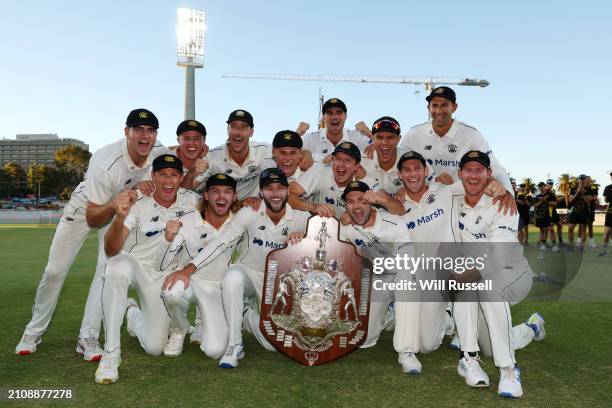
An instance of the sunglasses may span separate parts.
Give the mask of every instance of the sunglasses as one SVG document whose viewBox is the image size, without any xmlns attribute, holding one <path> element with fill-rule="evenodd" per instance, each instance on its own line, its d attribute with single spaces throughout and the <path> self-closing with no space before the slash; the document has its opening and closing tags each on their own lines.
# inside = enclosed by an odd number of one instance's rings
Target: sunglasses
<svg viewBox="0 0 612 408">
<path fill-rule="evenodd" d="M 383 120 L 376 122 L 373 126 L 373 130 L 378 130 L 384 128 L 390 128 L 397 131 L 400 131 L 400 125 L 396 122 L 389 120 Z"/>
</svg>

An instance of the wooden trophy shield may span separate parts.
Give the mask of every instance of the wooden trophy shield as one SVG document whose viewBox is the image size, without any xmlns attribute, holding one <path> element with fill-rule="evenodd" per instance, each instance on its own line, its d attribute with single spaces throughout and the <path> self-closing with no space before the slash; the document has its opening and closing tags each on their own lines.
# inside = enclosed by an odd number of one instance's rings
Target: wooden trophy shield
<svg viewBox="0 0 612 408">
<path fill-rule="evenodd" d="M 269 341 L 282 353 L 307 366 L 320 365 L 345 356 L 363 343 L 367 335 L 372 267 L 371 262 L 358 254 L 353 244 L 339 240 L 339 223 L 337 219 L 313 216 L 308 221 L 306 237 L 297 245 L 271 251 L 267 256 L 260 319 L 260 329 Z"/>
</svg>

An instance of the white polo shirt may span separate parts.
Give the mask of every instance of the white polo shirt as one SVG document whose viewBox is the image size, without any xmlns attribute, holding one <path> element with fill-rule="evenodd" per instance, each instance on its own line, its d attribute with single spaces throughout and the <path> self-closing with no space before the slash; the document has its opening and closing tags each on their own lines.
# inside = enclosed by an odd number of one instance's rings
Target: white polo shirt
<svg viewBox="0 0 612 408">
<path fill-rule="evenodd" d="M 478 130 L 473 127 L 455 119 L 449 131 L 442 137 L 438 136 L 433 129 L 432 123 L 428 122 L 412 127 L 403 137 L 399 146 L 403 149 L 411 149 L 423 155 L 438 175 L 447 172 L 455 182 L 459 181 L 457 173 L 461 157 L 470 150 L 478 150 L 490 154 L 492 174 L 509 192 L 513 192 L 508 173 L 504 167 L 498 162 L 486 140 Z"/>
<path fill-rule="evenodd" d="M 176 200 L 168 209 L 158 204 L 152 196 L 140 195 L 136 202 L 131 208 L 123 224 L 130 232 L 130 236 L 124 245 L 123 250 L 136 258 L 143 267 L 160 272 L 163 254 L 160 250 L 161 242 L 165 240 L 164 233 L 167 221 L 171 219 L 180 219 L 190 212 L 194 212 L 200 198 L 198 194 L 179 187 Z"/>
<path fill-rule="evenodd" d="M 323 158 L 333 153 L 335 146 L 327 137 L 327 128 L 323 128 L 319 130 L 305 134 L 302 138 L 303 144 L 303 149 L 310 151 L 315 162 L 322 162 Z M 362 154 L 370 142 L 370 139 L 356 130 L 349 130 L 345 128 L 343 130 L 343 138 L 335 145 L 337 145 L 343 142 L 351 142 L 357 146 Z"/>
<path fill-rule="evenodd" d="M 406 212 L 401 218 L 409 230 L 414 242 L 425 243 L 454 242 L 450 225 L 453 193 L 458 191 L 462 192 L 462 185 L 458 183 L 448 186 L 435 182 L 430 182 L 427 190 L 418 202 L 413 200 L 406 194 L 404 203 L 404 207 Z"/>
<path fill-rule="evenodd" d="M 365 157 L 362 158 L 361 165 L 365 170 L 368 178 L 376 180 L 379 188 L 390 194 L 396 193 L 399 189 L 403 187 L 403 183 L 400 177 L 397 169 L 397 165 L 401 156 L 405 152 L 398 149 L 395 162 L 391 168 L 385 171 L 379 164 L 377 153 L 378 152 L 374 151 L 372 159 Z"/>
</svg>

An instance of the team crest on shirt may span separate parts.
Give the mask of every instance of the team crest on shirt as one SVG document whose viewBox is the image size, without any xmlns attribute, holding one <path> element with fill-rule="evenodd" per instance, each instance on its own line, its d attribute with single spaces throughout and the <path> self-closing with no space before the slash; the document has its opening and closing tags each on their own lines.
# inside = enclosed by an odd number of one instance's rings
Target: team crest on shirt
<svg viewBox="0 0 612 408">
<path fill-rule="evenodd" d="M 427 145 L 423 148 L 426 150 L 432 150 L 432 145 Z"/>
<path fill-rule="evenodd" d="M 256 169 L 257 167 L 255 165 L 251 165 L 250 167 L 249 165 L 248 171 L 249 173 L 253 173 Z"/>
<path fill-rule="evenodd" d="M 393 184 L 396 186 L 398 186 L 402 185 L 402 180 L 400 178 L 396 178 L 393 180 Z"/>
<path fill-rule="evenodd" d="M 426 202 L 429 204 L 433 204 L 435 202 L 436 198 L 435 199 L 435 194 L 431 194 L 427 197 Z"/>
<path fill-rule="evenodd" d="M 453 144 L 450 144 L 448 147 L 448 151 L 451 153 L 455 153 L 457 150 L 457 146 Z"/>
<path fill-rule="evenodd" d="M 288 227 L 284 227 L 282 230 L 281 234 L 284 236 L 287 236 L 288 234 L 289 229 Z"/>
<path fill-rule="evenodd" d="M 228 175 L 232 173 L 232 169 L 227 169 L 225 172 L 225 174 L 229 174 Z"/>
</svg>

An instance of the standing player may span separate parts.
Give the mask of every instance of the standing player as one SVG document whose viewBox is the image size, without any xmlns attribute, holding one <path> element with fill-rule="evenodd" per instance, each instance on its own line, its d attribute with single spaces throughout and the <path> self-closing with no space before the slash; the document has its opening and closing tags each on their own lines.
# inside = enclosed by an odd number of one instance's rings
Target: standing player
<svg viewBox="0 0 612 408">
<path fill-rule="evenodd" d="M 519 242 L 525 246 L 528 246 L 529 230 L 528 232 L 529 222 L 530 216 L 529 211 L 532 204 L 531 199 L 531 195 L 526 191 L 524 183 L 521 183 L 518 190 L 516 194 L 516 198 L 517 208 L 519 216 L 518 233 L 518 238 Z"/>
<path fill-rule="evenodd" d="M 242 208 L 215 238 L 182 269 L 175 273 L 179 275 L 191 275 L 200 267 L 206 268 L 216 257 L 224 253 L 229 246 L 234 246 L 239 240 L 237 262 L 228 269 L 221 284 L 223 305 L 229 327 L 228 344 L 227 350 L 219 362 L 221 368 L 237 368 L 239 359 L 244 358 L 244 347 L 242 339 L 243 318 L 245 328 L 253 334 L 260 344 L 270 351 L 275 350 L 259 330 L 259 312 L 251 308 L 244 309 L 244 297 L 254 297 L 260 302 L 262 294 L 266 257 L 271 250 L 285 247 L 287 242 L 294 243 L 299 242 L 305 231 L 308 217 L 308 213 L 296 210 L 287 204 L 288 194 L 288 182 L 283 172 L 276 168 L 268 168 L 261 173 L 259 182 L 260 188 L 260 195 L 263 201 L 257 212 L 249 207 Z"/>
<path fill-rule="evenodd" d="M 541 250 L 546 250 L 547 235 L 548 235 L 550 225 L 549 204 L 550 199 L 548 191 L 544 182 L 538 183 L 539 192 L 534 199 L 533 206 L 535 210 L 534 215 L 536 228 L 537 226 L 540 232 L 539 236 L 538 247 Z"/>
<path fill-rule="evenodd" d="M 207 133 L 205 126 L 200 122 L 195 120 L 185 120 L 177 126 L 176 134 L 179 145 L 174 152 L 181 161 L 185 167 L 182 186 L 188 189 L 193 189 L 194 179 L 205 172 L 208 167 L 208 162 L 202 158 L 208 153 L 208 147 L 205 142 Z"/>
<path fill-rule="evenodd" d="M 588 217 L 587 229 L 589 240 L 589 246 L 596 249 L 597 245 L 594 239 L 593 230 L 593 225 L 595 218 L 595 213 L 598 202 L 598 196 L 599 194 L 598 185 L 593 183 L 591 177 L 587 175 L 586 180 L 586 196 L 588 207 L 589 216 Z"/>
<path fill-rule="evenodd" d="M 586 191 L 586 175 L 580 175 L 575 185 L 570 188 L 569 205 L 568 239 L 570 246 L 574 246 L 583 250 L 583 246 L 586 241 L 586 229 L 589 217 L 588 204 L 585 199 Z M 574 230 L 577 224 L 578 226 L 578 237 L 574 243 Z"/>
<path fill-rule="evenodd" d="M 109 257 L 104 274 L 104 284 L 101 297 L 104 316 L 105 334 L 105 350 L 95 375 L 95 382 L 102 384 L 109 384 L 118 381 L 118 368 L 121 363 L 120 332 L 124 314 L 127 319 L 127 327 L 130 334 L 137 337 L 145 352 L 151 355 L 161 355 L 168 337 L 170 320 L 160 296 L 164 275 L 161 269 L 161 259 L 163 254 L 160 250 L 166 224 L 170 219 L 181 218 L 187 214 L 194 211 L 199 199 L 197 194 L 181 188 L 183 165 L 175 155 L 163 154 L 153 161 L 152 181 L 155 185 L 155 191 L 152 196 L 143 196 L 136 198 L 132 195 L 118 195 L 112 204 L 116 209 L 115 216 L 106 234 L 104 244 L 105 252 Z M 134 299 L 128 299 L 128 290 L 132 286 L 139 294 L 140 309 Z M 129 245 L 125 245 L 131 232 L 134 236 Z"/>
<path fill-rule="evenodd" d="M 563 240 L 562 229 L 562 225 L 561 220 L 557 211 L 557 207 L 562 197 L 557 198 L 555 191 L 553 187 L 554 183 L 554 180 L 549 178 L 546 182 L 546 186 L 549 193 L 549 212 L 551 223 L 549 230 L 549 234 L 551 238 L 553 245 L 553 252 L 556 245 L 555 234 L 555 225 L 556 227 L 556 237 L 558 238 L 559 246 L 564 246 Z"/>
<path fill-rule="evenodd" d="M 43 334 L 47 330 L 57 303 L 64 281 L 79 251 L 92 228 L 98 228 L 99 243 L 96 270 L 88 296 L 76 351 L 88 361 L 100 360 L 101 354 L 98 340 L 102 315 L 100 296 L 102 288 L 102 275 L 106 261 L 103 247 L 105 226 L 112 218 L 116 210 L 113 206 L 113 199 L 118 195 L 125 197 L 136 195 L 131 189 L 136 187 L 137 183 L 149 177 L 151 162 L 156 155 L 167 150 L 162 146 L 156 144 L 158 120 L 153 113 L 145 109 L 135 109 L 128 114 L 124 131 L 125 139 L 106 146 L 94 153 L 90 160 L 85 179 L 75 188 L 60 220 L 50 248 L 48 262 L 37 290 L 32 316 L 15 351 L 19 355 L 31 354 L 35 352 Z"/>
<path fill-rule="evenodd" d="M 607 251 L 608 243 L 612 234 L 612 184 L 610 184 L 605 187 L 603 195 L 605 200 L 608 204 L 607 210 L 606 211 L 604 236 L 602 245 L 603 251 L 597 255 L 601 257 L 607 255 Z M 609 173 L 612 179 L 612 172 Z"/>
<path fill-rule="evenodd" d="M 225 252 L 205 267 L 198 270 L 191 276 L 174 272 L 166 277 L 162 297 L 171 320 L 171 328 L 169 338 L 164 350 L 166 356 L 177 356 L 182 354 L 184 339 L 190 328 L 187 316 L 190 304 L 196 304 L 203 315 L 201 322 L 200 348 L 207 356 L 217 359 L 221 357 L 227 348 L 228 330 L 221 295 L 221 282 L 230 262 L 233 246 L 228 246 Z M 222 233 L 232 218 L 231 210 L 236 198 L 234 178 L 218 172 L 207 179 L 203 201 L 199 211 L 191 212 L 185 215 L 179 220 L 169 220 L 165 232 L 166 241 L 163 248 L 162 270 L 172 270 L 189 262 L 220 233 Z"/>
</svg>

